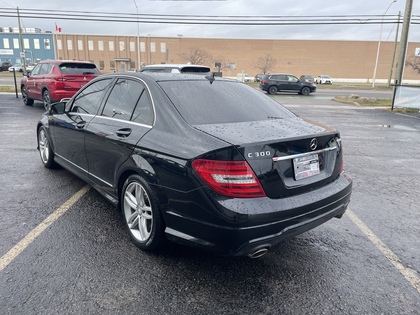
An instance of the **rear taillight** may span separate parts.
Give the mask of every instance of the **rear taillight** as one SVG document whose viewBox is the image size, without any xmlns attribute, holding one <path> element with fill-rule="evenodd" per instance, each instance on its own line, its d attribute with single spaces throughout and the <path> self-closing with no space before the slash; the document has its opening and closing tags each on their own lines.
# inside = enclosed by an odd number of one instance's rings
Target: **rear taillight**
<svg viewBox="0 0 420 315">
<path fill-rule="evenodd" d="M 265 84 L 266 82 L 267 84 L 267 80 L 263 79 L 262 81 L 261 79 L 261 83 Z"/>
<path fill-rule="evenodd" d="M 192 167 L 204 182 L 214 191 L 224 196 L 240 198 L 254 198 L 266 196 L 264 191 L 258 179 L 246 161 L 223 161 L 198 159 L 192 162 Z"/>
</svg>

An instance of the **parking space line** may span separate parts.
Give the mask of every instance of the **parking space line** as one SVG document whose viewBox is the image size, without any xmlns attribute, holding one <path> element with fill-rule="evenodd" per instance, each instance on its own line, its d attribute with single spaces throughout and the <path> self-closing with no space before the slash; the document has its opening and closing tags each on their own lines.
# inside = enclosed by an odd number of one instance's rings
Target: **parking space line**
<svg viewBox="0 0 420 315">
<path fill-rule="evenodd" d="M 68 209 L 92 188 L 88 185 L 86 185 L 70 198 L 30 232 L 17 244 L 4 255 L 0 259 L 0 272 L 7 266 L 21 253 L 46 229 L 62 216 Z"/>
<path fill-rule="evenodd" d="M 420 279 L 417 275 L 416 271 L 408 267 L 404 266 L 400 258 L 385 245 L 363 222 L 355 213 L 348 209 L 346 212 L 348 216 L 356 225 L 368 238 L 386 257 L 400 272 L 413 287 L 420 293 Z"/>
</svg>

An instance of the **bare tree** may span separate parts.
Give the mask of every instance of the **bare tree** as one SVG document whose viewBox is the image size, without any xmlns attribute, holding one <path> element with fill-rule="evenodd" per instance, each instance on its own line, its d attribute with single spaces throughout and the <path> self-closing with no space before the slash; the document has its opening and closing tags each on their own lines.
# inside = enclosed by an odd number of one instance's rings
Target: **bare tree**
<svg viewBox="0 0 420 315">
<path fill-rule="evenodd" d="M 220 57 L 219 57 L 214 60 L 215 69 L 216 68 L 218 72 L 221 72 L 223 69 L 228 68 L 228 64 L 225 60 L 224 58 Z"/>
<path fill-rule="evenodd" d="M 269 54 L 264 54 L 266 55 L 260 57 L 253 63 L 253 67 L 259 70 L 259 72 L 263 74 L 267 74 L 270 70 L 272 70 L 276 63 L 277 62 L 275 58 L 274 58 Z"/>
<path fill-rule="evenodd" d="M 211 55 L 207 52 L 201 49 L 192 47 L 186 51 L 182 53 L 179 55 L 181 59 L 189 63 L 197 65 L 203 65 L 207 63 L 211 60 Z"/>
<path fill-rule="evenodd" d="M 411 67 L 413 71 L 419 74 L 420 74 L 420 56 L 418 56 L 412 55 L 406 59 L 406 61 L 405 65 Z"/>
</svg>

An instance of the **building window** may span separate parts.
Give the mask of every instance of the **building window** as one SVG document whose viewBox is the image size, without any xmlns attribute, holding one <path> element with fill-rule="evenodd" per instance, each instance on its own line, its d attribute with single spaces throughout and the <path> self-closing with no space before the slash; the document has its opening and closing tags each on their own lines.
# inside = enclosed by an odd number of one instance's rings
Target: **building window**
<svg viewBox="0 0 420 315">
<path fill-rule="evenodd" d="M 152 52 L 156 52 L 156 43 L 155 42 L 151 42 L 150 45 L 150 51 Z"/>
<path fill-rule="evenodd" d="M 161 43 L 160 45 L 161 49 L 161 53 L 166 53 L 166 43 Z"/>
<path fill-rule="evenodd" d="M 24 38 L 23 41 L 24 45 L 24 49 L 30 49 L 30 45 L 29 40 L 28 38 Z"/>
<path fill-rule="evenodd" d="M 228 68 L 231 69 L 236 69 L 236 63 L 234 62 L 229 62 L 228 64 Z"/>
<path fill-rule="evenodd" d="M 94 49 L 94 42 L 91 40 L 89 40 L 88 43 L 88 49 L 89 51 L 93 51 Z"/>
<path fill-rule="evenodd" d="M 34 39 L 34 49 L 38 49 L 39 51 L 40 47 L 40 43 L 39 39 Z"/>
<path fill-rule="evenodd" d="M 50 47 L 50 39 L 44 39 L 44 49 L 48 49 L 49 51 Z M 58 49 L 61 49 L 61 39 L 60 42 L 60 48 Z"/>
<path fill-rule="evenodd" d="M 125 51 L 125 42 L 124 41 L 120 41 L 119 44 L 119 50 L 121 51 Z"/>
<path fill-rule="evenodd" d="M 134 61 L 130 61 L 130 70 L 134 70 L 135 68 L 135 62 Z"/>
<path fill-rule="evenodd" d="M 98 41 L 98 49 L 99 51 L 103 51 L 104 49 L 104 41 Z"/>
<path fill-rule="evenodd" d="M 78 45 L 78 50 L 83 50 L 83 41 L 81 40 L 79 40 L 77 41 Z"/>
<path fill-rule="evenodd" d="M 17 38 L 13 38 L 13 45 L 14 49 L 19 49 L 20 47 L 19 43 L 19 39 Z"/>
<path fill-rule="evenodd" d="M 109 41 L 109 51 L 114 51 L 114 41 Z"/>
<path fill-rule="evenodd" d="M 140 42 L 140 50 L 141 52 L 145 52 L 146 51 L 145 48 L 145 42 Z"/>
<path fill-rule="evenodd" d="M 67 40 L 67 48 L 68 50 L 72 50 L 73 49 L 72 40 Z"/>
<path fill-rule="evenodd" d="M 135 42 L 130 42 L 130 51 L 133 52 L 135 51 Z"/>
<path fill-rule="evenodd" d="M 110 61 L 110 70 L 115 70 L 115 61 L 111 60 L 113 61 Z"/>
<path fill-rule="evenodd" d="M 104 70 L 104 61 L 102 60 L 99 61 L 100 70 Z"/>
<path fill-rule="evenodd" d="M 57 49 L 62 50 L 62 40 L 61 39 L 57 39 Z"/>
<path fill-rule="evenodd" d="M 7 38 L 3 38 L 3 48 L 7 49 L 10 48 L 9 41 L 9 39 Z"/>
</svg>

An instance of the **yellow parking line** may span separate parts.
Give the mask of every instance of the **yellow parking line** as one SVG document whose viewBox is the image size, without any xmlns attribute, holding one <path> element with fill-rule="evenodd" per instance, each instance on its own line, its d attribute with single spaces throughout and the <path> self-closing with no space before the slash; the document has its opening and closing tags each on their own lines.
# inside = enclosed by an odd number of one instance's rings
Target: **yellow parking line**
<svg viewBox="0 0 420 315">
<path fill-rule="evenodd" d="M 420 279 L 417 275 L 415 271 L 408 267 L 404 266 L 400 258 L 385 245 L 360 219 L 356 214 L 349 210 L 346 211 L 347 215 L 359 228 L 368 238 L 386 257 L 400 272 L 413 287 L 420 293 Z"/>
<path fill-rule="evenodd" d="M 86 185 L 70 198 L 63 204 L 51 214 L 28 234 L 17 244 L 4 255 L 0 259 L 0 272 L 7 266 L 22 252 L 46 229 L 65 213 L 76 202 L 85 194 L 92 188 L 88 185 Z"/>
</svg>

